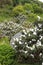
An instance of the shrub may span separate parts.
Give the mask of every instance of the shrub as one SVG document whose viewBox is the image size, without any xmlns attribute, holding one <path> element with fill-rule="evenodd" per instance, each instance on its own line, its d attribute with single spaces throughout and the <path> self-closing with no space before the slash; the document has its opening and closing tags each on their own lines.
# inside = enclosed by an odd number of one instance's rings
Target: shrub
<svg viewBox="0 0 43 65">
<path fill-rule="evenodd" d="M 19 5 L 13 8 L 13 10 L 14 16 L 18 16 L 19 14 L 24 12 L 23 6 L 21 5 Z"/>
<path fill-rule="evenodd" d="M 43 8 L 42 8 L 36 4 L 33 4 L 34 13 L 40 13 L 38 14 L 43 13 Z"/>
<path fill-rule="evenodd" d="M 23 6 L 24 5 L 19 5 L 13 8 L 13 12 L 14 16 L 18 16 L 20 14 L 24 14 L 28 13 L 26 14 L 33 12 L 33 9 L 31 4 L 27 4 L 27 3 Z"/>
<path fill-rule="evenodd" d="M 0 45 L 0 63 L 3 65 L 12 65 L 14 62 L 15 55 L 15 51 L 13 50 L 9 44 L 3 44 L 5 45 Z"/>
<path fill-rule="evenodd" d="M 24 6 L 24 8 L 27 12 L 31 11 L 29 12 L 33 12 L 33 8 L 31 4 L 26 3 Z"/>
<path fill-rule="evenodd" d="M 41 23 L 37 23 L 39 24 L 35 25 L 35 27 L 30 29 L 27 31 L 28 30 L 23 30 L 22 34 L 18 40 L 18 38 L 14 39 L 14 43 L 12 45 L 14 49 L 15 49 L 18 56 L 18 60 L 19 62 L 23 62 L 24 63 L 25 62 L 30 63 L 37 62 L 42 63 L 43 59 L 42 55 L 43 57 L 43 40 L 42 42 L 43 38 L 43 24 Z M 38 25 L 38 26 L 37 27 L 37 25 Z"/>
<path fill-rule="evenodd" d="M 28 14 L 28 19 L 30 22 L 34 22 L 37 21 L 37 15 L 32 13 L 30 14 Z"/>
</svg>

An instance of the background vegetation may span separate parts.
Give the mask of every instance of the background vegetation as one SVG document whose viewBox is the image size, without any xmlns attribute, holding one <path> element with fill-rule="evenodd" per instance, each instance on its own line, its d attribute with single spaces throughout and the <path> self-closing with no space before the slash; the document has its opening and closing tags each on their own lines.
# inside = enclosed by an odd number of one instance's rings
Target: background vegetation
<svg viewBox="0 0 43 65">
<path fill-rule="evenodd" d="M 23 24 L 24 25 L 24 27 L 29 27 L 29 24 L 30 24 L 38 20 L 38 17 L 37 16 L 40 16 L 41 19 L 40 20 L 43 20 L 43 3 L 37 0 L 0 0 L 0 23 L 3 23 L 6 22 L 6 21 L 9 22 L 10 21 L 16 22 L 18 24 L 19 23 L 20 24 L 20 23 L 25 23 Z M 29 65 L 29 64 L 25 64 L 25 63 L 24 64 L 18 63 L 17 57 L 16 58 L 15 51 L 12 48 L 10 44 L 8 37 L 4 37 L 2 38 L 0 37 L 0 65 Z M 0 36 L 1 36 L 1 33 L 0 33 Z M 36 63 L 36 65 L 39 65 Z M 33 65 L 35 65 L 34 63 Z M 1 31 L 0 32 L 1 32 Z"/>
<path fill-rule="evenodd" d="M 38 15 L 42 17 L 43 17 L 43 3 L 39 1 L 35 0 L 37 1 L 33 0 L 0 0 L 0 21 L 7 20 L 5 19 L 10 20 L 16 16 L 18 16 L 18 14 L 22 14 L 27 15 L 25 14 L 29 15 L 29 13 L 33 13 L 33 17 L 35 13 L 37 15 Z M 30 21 L 30 20 L 31 19 L 27 20 Z M 30 15 L 30 17 L 31 17 L 31 16 Z"/>
</svg>

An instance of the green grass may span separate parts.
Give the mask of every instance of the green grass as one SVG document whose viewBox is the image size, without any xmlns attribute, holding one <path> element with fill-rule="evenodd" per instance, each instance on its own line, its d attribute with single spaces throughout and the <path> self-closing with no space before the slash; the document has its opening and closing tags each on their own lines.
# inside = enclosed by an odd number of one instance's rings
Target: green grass
<svg viewBox="0 0 43 65">
<path fill-rule="evenodd" d="M 7 21 L 7 22 L 11 20 L 12 18 L 13 17 L 8 17 L 0 16 L 0 22 L 2 22 Z"/>
<path fill-rule="evenodd" d="M 7 44 L 9 44 L 9 40 L 8 37 L 3 37 L 5 38 L 1 38 L 0 41 L 0 45 Z"/>
<path fill-rule="evenodd" d="M 13 18 L 12 15 L 11 10 L 10 10 L 6 8 L 0 8 L 0 22 L 4 22 L 6 19 L 7 21 L 12 19 Z"/>
</svg>

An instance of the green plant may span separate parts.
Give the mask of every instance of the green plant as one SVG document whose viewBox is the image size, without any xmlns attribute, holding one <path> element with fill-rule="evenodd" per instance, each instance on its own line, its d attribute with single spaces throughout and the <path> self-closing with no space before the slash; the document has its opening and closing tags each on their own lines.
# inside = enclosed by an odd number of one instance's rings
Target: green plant
<svg viewBox="0 0 43 65">
<path fill-rule="evenodd" d="M 27 13 L 32 12 L 34 12 L 33 8 L 31 4 L 26 3 L 24 6 L 24 10 L 28 11 L 27 12 Z"/>
<path fill-rule="evenodd" d="M 10 65 L 14 64 L 15 54 L 15 52 L 9 44 L 2 44 L 4 45 L 0 45 L 0 61 L 1 65 Z"/>
<path fill-rule="evenodd" d="M 9 44 L 9 40 L 8 37 L 4 37 L 0 39 L 0 45 L 7 44 Z"/>
<path fill-rule="evenodd" d="M 27 30 L 23 30 L 22 34 L 19 39 L 17 38 L 15 39 L 14 37 L 14 43 L 12 44 L 14 48 L 16 51 L 18 58 L 18 62 L 27 63 L 36 63 L 34 62 L 41 64 L 43 60 L 43 56 L 42 58 L 43 54 L 43 40 L 42 42 L 43 38 L 43 22 L 41 23 L 40 21 L 38 24 L 37 22 L 37 26 L 35 23 L 35 27 L 31 29 L 30 28 L 27 32 Z"/>
<path fill-rule="evenodd" d="M 34 12 L 35 13 L 40 13 L 38 14 L 43 13 L 43 8 L 42 8 L 36 4 L 31 5 L 33 6 Z"/>
<path fill-rule="evenodd" d="M 27 20 L 31 22 L 34 22 L 38 20 L 36 19 L 38 19 L 36 14 L 31 13 L 27 15 L 28 17 L 27 16 L 28 19 Z"/>
<path fill-rule="evenodd" d="M 19 14 L 24 12 L 23 6 L 21 5 L 19 5 L 13 8 L 13 10 L 14 16 L 18 16 Z"/>
</svg>

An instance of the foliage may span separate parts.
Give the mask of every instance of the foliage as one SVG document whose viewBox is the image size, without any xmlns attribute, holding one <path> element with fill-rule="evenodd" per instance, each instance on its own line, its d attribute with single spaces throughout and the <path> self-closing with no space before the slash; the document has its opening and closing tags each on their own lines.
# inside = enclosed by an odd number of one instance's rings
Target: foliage
<svg viewBox="0 0 43 65">
<path fill-rule="evenodd" d="M 25 5 L 23 4 L 27 3 L 31 3 L 30 4 L 34 3 L 40 6 L 42 6 L 43 4 L 43 3 L 37 0 L 13 0 L 13 5 L 15 6 L 19 4 Z"/>
<path fill-rule="evenodd" d="M 29 22 L 30 21 L 30 22 L 33 22 L 37 20 L 37 15 L 36 14 L 34 14 L 34 10 L 31 4 L 28 4 L 26 3 L 24 6 L 23 5 L 18 5 L 18 6 L 14 7 L 12 12 L 13 12 L 14 17 L 16 17 L 17 18 L 17 23 L 20 20 L 20 21 L 22 21 L 21 19 L 23 19 L 23 18 L 21 18 L 24 14 L 25 18 L 23 22 L 25 21 L 28 21 Z M 21 18 L 21 19 L 20 18 Z M 19 19 L 19 20 L 18 20 Z"/>
<path fill-rule="evenodd" d="M 15 7 L 14 6 L 13 11 L 15 16 L 17 16 L 21 13 L 25 12 L 25 10 L 24 10 L 22 5 L 19 5 Z"/>
<path fill-rule="evenodd" d="M 4 8 L 0 8 L 0 22 L 3 22 L 5 20 L 11 20 L 12 18 L 11 9 L 10 5 L 9 7 L 7 6 Z"/>
<path fill-rule="evenodd" d="M 4 38 L 0 38 L 0 45 L 7 44 L 5 43 L 9 44 L 9 40 L 8 37 L 2 37 Z"/>
<path fill-rule="evenodd" d="M 36 4 L 33 4 L 34 13 L 43 13 L 43 8 L 42 8 Z"/>
<path fill-rule="evenodd" d="M 34 12 L 33 8 L 31 4 L 25 3 L 24 8 L 25 10 L 29 12 L 30 10 L 30 12 Z"/>
<path fill-rule="evenodd" d="M 14 63 L 15 53 L 14 51 L 9 44 L 2 44 L 4 45 L 0 45 L 0 64 L 3 65 L 12 65 Z"/>
<path fill-rule="evenodd" d="M 11 0 L 0 0 L 0 7 L 2 8 L 6 6 L 4 5 L 12 5 L 13 3 L 13 1 Z"/>
<path fill-rule="evenodd" d="M 22 15 L 29 15 L 29 14 L 31 15 L 31 13 L 33 13 L 33 16 L 35 14 L 40 16 L 43 17 L 42 13 L 43 14 L 43 8 L 42 5 L 43 3 L 41 3 L 39 1 L 36 0 L 35 2 L 34 0 L 32 1 L 32 0 L 8 0 L 8 1 L 7 0 L 2 0 L 0 1 L 0 20 L 2 22 L 3 20 L 12 20 L 13 19 L 15 20 L 14 18 L 15 16 L 18 17 L 19 14 L 22 14 Z M 40 14 L 40 15 L 39 14 Z M 27 16 L 26 16 L 27 17 Z M 29 19 L 29 18 L 28 18 Z M 32 19 L 31 20 L 32 20 Z M 30 20 L 29 21 L 30 21 Z"/>
<path fill-rule="evenodd" d="M 37 21 L 38 18 L 37 17 L 38 15 L 41 16 L 40 18 L 43 17 L 42 13 L 43 13 L 43 8 L 39 7 L 37 4 L 29 4 L 29 3 L 25 3 L 24 5 L 19 5 L 13 8 L 13 11 L 12 10 L 14 17 L 19 18 L 17 19 L 17 23 L 19 20 L 18 19 L 20 19 L 20 17 L 22 17 L 22 15 L 24 15 L 26 18 L 24 19 L 24 21 L 33 22 Z M 20 20 L 21 22 L 22 20 Z M 21 15 L 21 14 L 23 14 Z M 19 17 L 19 16 L 21 16 Z M 25 20 L 25 19 L 27 19 Z M 41 15 L 42 15 L 42 16 Z M 22 18 L 21 18 L 22 19 Z"/>
<path fill-rule="evenodd" d="M 22 34 L 19 39 L 17 38 L 15 39 L 14 37 L 14 43 L 12 43 L 13 48 L 15 49 L 18 56 L 18 62 L 21 62 L 26 63 L 24 62 L 28 63 L 32 63 L 37 62 L 42 63 L 43 57 L 42 58 L 43 52 L 43 21 L 42 23 L 40 22 L 37 24 L 35 24 L 35 27 L 31 29 L 28 30 L 30 31 L 23 30 Z"/>
<path fill-rule="evenodd" d="M 29 14 L 28 15 L 28 21 L 33 22 L 37 21 L 37 19 L 38 19 L 36 14 L 31 13 Z"/>
</svg>

